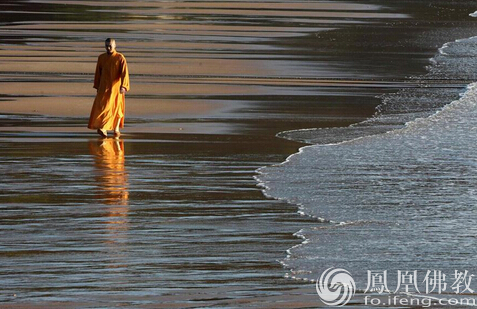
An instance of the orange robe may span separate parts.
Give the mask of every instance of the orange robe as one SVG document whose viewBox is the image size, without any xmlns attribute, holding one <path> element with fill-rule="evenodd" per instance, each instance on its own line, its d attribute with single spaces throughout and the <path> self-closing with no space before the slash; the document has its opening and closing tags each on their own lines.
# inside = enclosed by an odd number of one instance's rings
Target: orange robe
<svg viewBox="0 0 477 309">
<path fill-rule="evenodd" d="M 121 117 L 120 128 L 124 128 L 125 102 L 125 95 L 120 93 L 120 88 L 124 87 L 128 92 L 130 88 L 129 83 L 129 76 L 127 64 L 125 57 L 117 51 L 110 55 L 107 53 L 101 54 L 98 58 L 95 75 L 94 84 L 94 88 L 97 89 L 97 94 L 93 104 L 89 121 L 88 128 L 95 129 L 114 130 L 115 126 Z"/>
</svg>

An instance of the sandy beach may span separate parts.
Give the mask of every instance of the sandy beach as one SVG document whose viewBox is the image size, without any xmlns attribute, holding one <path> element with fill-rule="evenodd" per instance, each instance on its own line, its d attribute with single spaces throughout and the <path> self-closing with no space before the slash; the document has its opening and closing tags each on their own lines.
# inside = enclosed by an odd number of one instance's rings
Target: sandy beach
<svg viewBox="0 0 477 309">
<path fill-rule="evenodd" d="M 5 1 L 0 4 L 0 169 L 0 232 L 0 308 L 292 308 L 322 308 L 313 283 L 296 280 L 282 264 L 289 249 L 303 241 L 295 233 L 304 228 L 320 226 L 319 220 L 298 214 L 298 205 L 265 197 L 255 178 L 257 168 L 280 163 L 304 144 L 275 137 L 281 131 L 313 128 L 344 127 L 371 117 L 381 102 L 380 95 L 420 85 L 407 77 L 424 73 L 430 57 L 446 42 L 471 35 L 474 25 L 462 16 L 474 6 L 470 0 L 456 8 L 446 1 L 435 1 L 431 7 L 415 0 L 403 5 L 400 1 L 332 2 L 225 2 L 209 1 L 179 2 L 123 1 L 119 7 L 112 2 L 36 0 L 32 1 Z M 106 37 L 115 37 L 119 51 L 127 57 L 131 79 L 131 90 L 126 97 L 126 125 L 120 140 L 102 139 L 86 127 L 94 97 L 93 80 L 95 65 Z M 364 308 L 362 294 L 352 300 L 351 307 Z M 442 35 L 441 30 L 455 27 L 460 32 Z"/>
</svg>

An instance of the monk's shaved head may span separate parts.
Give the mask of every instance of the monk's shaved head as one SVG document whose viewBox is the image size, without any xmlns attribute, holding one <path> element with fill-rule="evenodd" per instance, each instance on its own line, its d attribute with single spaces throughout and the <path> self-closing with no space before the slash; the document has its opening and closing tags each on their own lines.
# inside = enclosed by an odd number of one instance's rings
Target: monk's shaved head
<svg viewBox="0 0 477 309">
<path fill-rule="evenodd" d="M 116 47 L 116 43 L 115 39 L 109 38 L 105 40 L 105 47 L 108 54 L 111 54 L 115 52 Z"/>
</svg>

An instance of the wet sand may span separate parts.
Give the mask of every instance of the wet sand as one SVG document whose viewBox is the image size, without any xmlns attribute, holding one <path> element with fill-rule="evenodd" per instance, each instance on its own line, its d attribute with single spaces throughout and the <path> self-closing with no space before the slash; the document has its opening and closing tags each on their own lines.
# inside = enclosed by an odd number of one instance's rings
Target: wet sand
<svg viewBox="0 0 477 309">
<path fill-rule="evenodd" d="M 451 11 L 445 1 L 438 1 L 429 9 L 416 2 L 406 8 L 397 1 L 357 4 L 342 2 L 183 2 L 126 1 L 119 7 L 110 3 L 41 0 L 29 2 L 9 1 L 0 4 L 3 20 L 0 24 L 0 171 L 1 242 L 0 247 L 0 308 L 128 307 L 147 308 L 225 307 L 302 308 L 321 306 L 312 283 L 291 280 L 280 263 L 288 249 L 302 241 L 293 234 L 304 227 L 321 223 L 297 214 L 297 206 L 265 198 L 253 178 L 256 168 L 281 162 L 302 145 L 274 137 L 283 130 L 350 125 L 372 115 L 382 93 L 394 91 L 402 87 L 418 87 L 405 77 L 424 72 L 429 57 L 445 42 L 468 34 L 460 33 L 454 38 L 439 36 L 439 27 L 465 26 L 468 21 L 460 15 L 473 4 Z M 100 139 L 85 127 L 94 96 L 92 81 L 95 64 L 105 37 L 116 37 L 119 50 L 128 58 L 132 86 L 126 100 L 126 126 L 122 140 Z M 363 304 L 358 296 L 353 305 Z M 437 20 L 437 12 L 446 12 Z"/>
</svg>

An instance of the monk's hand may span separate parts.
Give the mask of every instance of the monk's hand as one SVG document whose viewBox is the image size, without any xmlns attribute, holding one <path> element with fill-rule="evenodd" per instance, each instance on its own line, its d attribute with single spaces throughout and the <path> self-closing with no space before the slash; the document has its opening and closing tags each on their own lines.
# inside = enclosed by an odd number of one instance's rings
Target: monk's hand
<svg viewBox="0 0 477 309">
<path fill-rule="evenodd" d="M 126 88 L 122 87 L 120 89 L 120 93 L 123 94 L 125 94 L 127 92 Z"/>
</svg>

